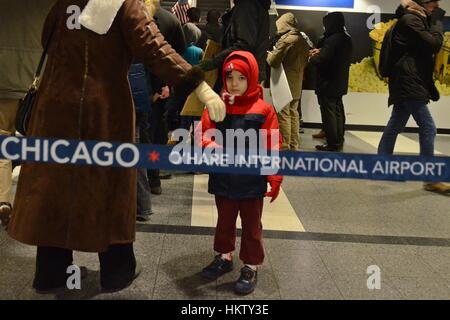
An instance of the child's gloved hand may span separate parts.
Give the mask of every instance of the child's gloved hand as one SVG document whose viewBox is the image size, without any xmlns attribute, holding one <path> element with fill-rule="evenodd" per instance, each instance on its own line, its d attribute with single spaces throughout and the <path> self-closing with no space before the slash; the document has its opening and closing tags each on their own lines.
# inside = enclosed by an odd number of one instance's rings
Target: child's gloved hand
<svg viewBox="0 0 450 320">
<path fill-rule="evenodd" d="M 226 109 L 225 104 L 220 97 L 220 96 L 215 93 L 209 86 L 206 82 L 202 82 L 195 90 L 195 93 L 201 102 L 206 105 L 209 113 L 210 119 L 215 122 L 220 122 L 224 120 L 226 113 Z"/>
<path fill-rule="evenodd" d="M 271 190 L 264 195 L 267 197 L 271 197 L 271 204 L 274 200 L 275 201 L 279 194 L 281 186 L 282 180 L 283 182 L 283 177 L 281 176 L 268 176 L 267 178 L 269 183 L 271 187 Z"/>
</svg>

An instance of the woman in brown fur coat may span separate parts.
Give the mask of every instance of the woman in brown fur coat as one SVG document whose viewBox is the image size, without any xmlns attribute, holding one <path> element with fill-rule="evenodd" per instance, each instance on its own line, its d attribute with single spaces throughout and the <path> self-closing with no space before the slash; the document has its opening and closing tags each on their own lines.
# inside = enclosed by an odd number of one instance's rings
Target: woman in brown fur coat
<svg viewBox="0 0 450 320">
<path fill-rule="evenodd" d="M 179 94 L 186 95 L 195 90 L 200 99 L 214 115 L 217 121 L 221 121 L 226 113 L 223 102 L 203 81 L 202 73 L 195 70 L 176 53 L 164 39 L 141 0 L 58 0 L 50 12 L 44 26 L 42 43 L 46 43 L 54 29 L 48 54 L 48 60 L 30 122 L 29 135 L 35 137 L 65 139 L 111 141 L 129 143 L 134 142 L 134 110 L 127 74 L 133 58 L 139 59 L 159 78 L 176 88 Z M 33 286 L 38 290 L 45 291 L 64 286 L 67 278 L 66 270 L 72 263 L 72 250 L 98 252 L 100 260 L 101 285 L 104 290 L 118 290 L 130 284 L 137 275 L 135 258 L 132 245 L 135 238 L 136 190 L 136 169 L 33 163 L 23 165 L 18 185 L 12 217 L 8 230 L 11 237 L 23 243 L 37 246 L 36 272 Z M 81 9 L 80 28 L 69 28 L 67 8 L 75 4 Z"/>
</svg>

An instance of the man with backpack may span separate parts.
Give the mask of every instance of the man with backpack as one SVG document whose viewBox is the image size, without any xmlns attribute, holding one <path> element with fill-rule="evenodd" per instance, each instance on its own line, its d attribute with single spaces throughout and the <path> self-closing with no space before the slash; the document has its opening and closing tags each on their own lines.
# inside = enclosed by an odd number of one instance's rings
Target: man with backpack
<svg viewBox="0 0 450 320">
<path fill-rule="evenodd" d="M 398 21 L 386 40 L 383 44 L 380 69 L 382 74 L 389 77 L 389 105 L 394 105 L 391 117 L 385 129 L 378 148 L 378 153 L 384 155 L 393 153 L 397 136 L 403 131 L 411 114 L 419 127 L 420 155 L 425 156 L 434 156 L 434 142 L 436 134 L 436 126 L 427 105 L 430 100 L 435 101 L 439 100 L 439 93 L 434 83 L 433 77 L 434 63 L 434 56 L 441 49 L 443 41 L 443 29 L 442 20 L 446 12 L 439 8 L 438 0 L 402 0 L 396 12 Z M 450 185 L 442 183 L 431 183 L 427 182 L 423 185 L 425 190 L 446 194 L 450 192 Z"/>
</svg>

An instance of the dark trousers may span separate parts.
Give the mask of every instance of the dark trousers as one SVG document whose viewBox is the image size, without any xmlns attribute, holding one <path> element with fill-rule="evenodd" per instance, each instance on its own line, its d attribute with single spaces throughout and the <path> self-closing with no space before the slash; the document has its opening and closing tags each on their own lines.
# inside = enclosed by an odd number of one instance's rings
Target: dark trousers
<svg viewBox="0 0 450 320">
<path fill-rule="evenodd" d="M 67 279 L 70 274 L 67 274 L 67 268 L 73 264 L 73 250 L 51 247 L 37 247 L 36 264 L 36 269 L 33 283 L 33 287 L 40 290 L 47 290 L 60 287 L 65 286 Z M 132 243 L 128 244 L 123 244 L 111 245 L 106 252 L 99 253 L 100 269 L 100 279 L 102 287 L 108 289 L 112 288 L 123 287 L 133 279 L 135 273 L 136 261 Z"/>
<path fill-rule="evenodd" d="M 216 195 L 215 199 L 218 212 L 218 220 L 216 228 L 214 244 L 214 250 L 219 253 L 229 253 L 235 251 L 236 233 L 236 222 L 238 214 L 240 214 L 242 225 L 242 235 L 240 253 L 239 257 L 245 264 L 256 265 L 262 264 L 264 260 L 264 250 L 262 236 L 262 225 L 261 221 L 264 199 L 260 198 L 239 200 L 233 200 Z"/>
<path fill-rule="evenodd" d="M 181 112 L 186 101 L 186 97 L 184 97 L 176 96 L 172 90 L 171 95 L 168 99 L 166 106 L 166 114 L 167 126 L 169 131 L 173 131 L 179 128 L 181 119 L 180 112 Z"/>
<path fill-rule="evenodd" d="M 193 127 L 193 130 L 195 130 L 195 122 L 201 120 L 201 117 L 195 116 L 181 116 L 180 129 L 190 130 L 191 126 Z"/>
<path fill-rule="evenodd" d="M 165 116 L 164 117 L 165 112 L 166 100 L 157 100 L 152 106 L 152 110 L 150 116 L 150 120 L 149 139 L 152 144 L 160 144 L 165 145 L 167 142 L 168 136 L 167 138 L 168 133 L 166 121 Z M 151 188 L 160 187 L 161 183 L 159 176 L 159 169 L 148 169 L 147 174 Z"/>
<path fill-rule="evenodd" d="M 326 135 L 327 145 L 334 147 L 340 147 L 344 142 L 345 120 L 345 114 L 343 102 L 342 97 L 328 97 L 318 96 L 319 103 L 322 117 L 323 127 Z"/>
<path fill-rule="evenodd" d="M 143 168 L 137 168 L 137 215 L 144 216 L 153 214 L 152 210 L 151 197 L 151 193 L 149 181 L 147 174 L 147 169 Z M 150 141 L 148 131 L 149 124 L 148 121 L 148 114 L 144 113 L 136 113 L 136 143 L 150 144 Z"/>
</svg>

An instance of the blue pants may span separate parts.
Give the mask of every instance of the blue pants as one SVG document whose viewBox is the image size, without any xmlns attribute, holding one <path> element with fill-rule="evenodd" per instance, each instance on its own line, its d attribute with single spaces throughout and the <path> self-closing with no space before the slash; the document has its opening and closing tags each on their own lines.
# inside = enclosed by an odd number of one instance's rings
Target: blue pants
<svg viewBox="0 0 450 320">
<path fill-rule="evenodd" d="M 378 154 L 387 155 L 393 154 L 395 144 L 397 137 L 404 129 L 411 115 L 412 115 L 419 128 L 420 155 L 425 156 L 434 156 L 434 142 L 436 134 L 436 126 L 426 103 L 418 101 L 407 101 L 397 105 L 394 105 L 391 117 L 385 129 L 378 148 Z"/>
</svg>

